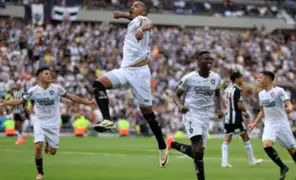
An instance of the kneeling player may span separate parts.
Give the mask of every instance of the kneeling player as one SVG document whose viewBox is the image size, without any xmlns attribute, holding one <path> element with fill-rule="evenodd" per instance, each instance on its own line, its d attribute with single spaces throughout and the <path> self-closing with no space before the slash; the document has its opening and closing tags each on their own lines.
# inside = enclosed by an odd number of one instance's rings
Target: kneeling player
<svg viewBox="0 0 296 180">
<path fill-rule="evenodd" d="M 280 180 L 285 179 L 286 174 L 289 169 L 281 160 L 276 151 L 272 147 L 276 140 L 279 139 L 281 146 L 287 149 L 296 164 L 296 145 L 295 141 L 290 125 L 288 121 L 287 113 L 289 113 L 293 110 L 293 106 L 290 101 L 289 98 L 283 89 L 279 87 L 273 85 L 274 75 L 271 71 L 263 71 L 259 78 L 259 83 L 263 90 L 259 94 L 259 98 L 261 110 L 256 119 L 255 122 L 249 125 L 249 129 L 254 129 L 257 124 L 261 121 L 264 115 L 265 120 L 264 123 L 264 131 L 262 137 L 263 142 L 265 151 L 272 161 L 280 167 Z"/>
<path fill-rule="evenodd" d="M 219 89 L 220 83 L 220 77 L 217 73 L 211 72 L 211 70 L 213 63 L 213 59 L 208 51 L 202 51 L 197 55 L 198 63 L 199 70 L 190 73 L 184 76 L 181 81 L 177 89 L 176 94 L 174 98 L 176 104 L 180 110 L 183 115 L 183 122 L 186 128 L 187 134 L 190 138 L 191 142 L 191 146 L 179 143 L 174 141 L 172 137 L 168 138 L 167 142 L 169 149 L 172 148 L 177 150 L 185 154 L 194 159 L 194 162 L 198 180 L 205 180 L 204 167 L 203 157 L 204 153 L 204 149 L 206 145 L 209 126 L 211 108 L 214 103 L 214 96 L 216 96 L 216 107 L 218 114 L 221 118 L 223 114 L 220 109 L 220 93 Z M 182 95 L 185 95 L 185 104 L 182 103 L 181 100 Z"/>
<path fill-rule="evenodd" d="M 27 93 L 21 98 L 8 101 L 0 101 L 0 106 L 17 106 L 25 102 L 30 100 L 34 100 L 34 111 L 37 117 L 34 123 L 34 131 L 35 153 L 35 159 L 36 165 L 38 172 L 36 179 L 42 179 L 44 175 L 43 168 L 42 151 L 43 149 L 44 139 L 46 143 L 45 152 L 55 156 L 59 143 L 60 110 L 59 108 L 60 104 L 60 98 L 64 97 L 73 101 L 74 102 L 89 105 L 96 106 L 95 101 L 90 101 L 68 93 L 67 94 L 66 90 L 59 85 L 51 83 L 52 81 L 51 71 L 47 68 L 40 68 L 36 73 L 39 80 L 39 84 L 29 89 Z"/>
<path fill-rule="evenodd" d="M 228 147 L 232 139 L 232 134 L 239 134 L 244 142 L 245 149 L 247 150 L 249 161 L 251 165 L 255 165 L 261 163 L 263 159 L 255 159 L 253 153 L 253 149 L 247 132 L 245 128 L 243 117 L 244 115 L 247 119 L 249 117 L 249 113 L 245 107 L 243 103 L 241 92 L 241 87 L 243 83 L 243 77 L 241 73 L 236 72 L 231 75 L 231 80 L 233 84 L 225 89 L 225 98 L 227 106 L 227 110 L 225 114 L 225 122 L 224 120 L 225 134 L 224 142 L 222 145 L 222 167 L 227 168 L 233 166 L 228 163 Z"/>
</svg>

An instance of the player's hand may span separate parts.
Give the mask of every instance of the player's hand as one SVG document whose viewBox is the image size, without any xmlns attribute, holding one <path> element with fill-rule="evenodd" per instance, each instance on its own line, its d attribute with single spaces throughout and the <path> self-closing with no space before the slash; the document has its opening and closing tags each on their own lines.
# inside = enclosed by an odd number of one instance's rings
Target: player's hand
<svg viewBox="0 0 296 180">
<path fill-rule="evenodd" d="M 179 108 L 179 109 L 182 114 L 185 114 L 189 111 L 188 107 L 183 106 Z"/>
<path fill-rule="evenodd" d="M 256 127 L 256 123 L 252 123 L 248 125 L 248 129 L 251 130 L 252 130 Z"/>
<path fill-rule="evenodd" d="M 6 105 L 4 100 L 0 99 L 0 106 L 5 106 Z"/>
<path fill-rule="evenodd" d="M 293 106 L 289 106 L 285 108 L 286 113 L 288 113 L 288 114 L 292 112 L 293 110 Z"/>
<path fill-rule="evenodd" d="M 98 108 L 97 107 L 96 101 L 94 100 L 93 100 L 89 102 L 89 106 L 90 106 L 94 109 Z"/>
<path fill-rule="evenodd" d="M 113 14 L 113 18 L 117 19 L 121 18 L 121 12 L 119 11 L 114 11 Z"/>
<path fill-rule="evenodd" d="M 217 114 L 218 118 L 220 119 L 224 117 L 224 113 L 222 111 L 218 111 Z"/>
<path fill-rule="evenodd" d="M 137 32 L 136 33 L 136 38 L 137 40 L 141 40 L 143 38 L 144 32 L 142 29 L 143 28 L 138 28 Z"/>
</svg>

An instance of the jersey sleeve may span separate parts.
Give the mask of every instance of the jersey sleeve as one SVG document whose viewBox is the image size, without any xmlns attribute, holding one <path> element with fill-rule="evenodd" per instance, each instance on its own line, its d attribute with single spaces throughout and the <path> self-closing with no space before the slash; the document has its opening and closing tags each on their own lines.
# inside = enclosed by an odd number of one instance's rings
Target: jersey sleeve
<svg viewBox="0 0 296 180">
<path fill-rule="evenodd" d="M 236 89 L 234 93 L 234 101 L 235 103 L 240 102 L 244 101 L 243 100 L 241 92 L 241 90 L 237 89 Z"/>
<path fill-rule="evenodd" d="M 22 95 L 22 98 L 26 101 L 34 100 L 34 87 L 30 88 L 27 92 Z"/>
<path fill-rule="evenodd" d="M 187 82 L 188 84 L 187 76 L 184 76 L 179 83 L 178 88 L 184 91 L 187 91 L 188 90 L 188 86 Z"/>
<path fill-rule="evenodd" d="M 284 89 L 281 88 L 279 92 L 279 96 L 280 98 L 283 102 L 290 99 L 287 94 L 284 90 Z"/>
<path fill-rule="evenodd" d="M 135 22 L 137 27 L 143 26 L 142 25 L 145 20 L 148 20 L 148 18 L 143 16 L 139 16 L 136 18 L 136 22 Z"/>
<path fill-rule="evenodd" d="M 263 108 L 263 105 L 261 99 L 261 91 L 258 95 L 259 103 L 260 107 Z"/>
<path fill-rule="evenodd" d="M 58 92 L 59 96 L 64 96 L 68 93 L 67 92 L 63 87 L 59 85 L 58 88 Z"/>
</svg>

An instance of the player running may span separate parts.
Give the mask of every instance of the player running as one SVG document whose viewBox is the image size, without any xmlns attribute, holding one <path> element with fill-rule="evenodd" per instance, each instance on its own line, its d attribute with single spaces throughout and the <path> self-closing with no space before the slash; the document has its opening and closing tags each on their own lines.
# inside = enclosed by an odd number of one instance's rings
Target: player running
<svg viewBox="0 0 296 180">
<path fill-rule="evenodd" d="M 274 85 L 273 83 L 275 75 L 269 71 L 263 71 L 260 75 L 259 79 L 259 83 L 263 90 L 259 94 L 259 98 L 261 109 L 254 123 L 249 125 L 249 129 L 254 129 L 257 124 L 261 121 L 264 115 L 264 130 L 262 138 L 264 149 L 267 154 L 272 160 L 272 161 L 280 167 L 280 180 L 285 179 L 286 173 L 290 170 L 281 160 L 276 151 L 272 147 L 276 140 L 279 139 L 281 146 L 287 149 L 296 164 L 296 145 L 294 137 L 288 120 L 287 113 L 289 113 L 293 110 L 293 106 L 290 101 L 289 98 L 283 89 Z"/>
<path fill-rule="evenodd" d="M 170 150 L 172 148 L 185 154 L 194 159 L 194 162 L 198 180 L 205 180 L 204 167 L 203 157 L 204 153 L 204 149 L 206 145 L 207 141 L 207 137 L 209 129 L 210 113 L 212 108 L 214 104 L 214 95 L 216 108 L 219 118 L 223 116 L 220 106 L 221 106 L 220 95 L 220 77 L 218 74 L 211 71 L 213 64 L 214 60 L 211 55 L 209 51 L 203 51 L 198 53 L 196 57 L 198 61 L 199 70 L 190 73 L 184 76 L 178 86 L 174 98 L 175 102 L 183 116 L 183 122 L 186 128 L 187 134 L 190 138 L 191 142 L 191 145 L 182 144 L 174 141 L 175 140 L 171 137 L 168 138 L 167 143 Z M 185 103 L 183 104 L 181 99 L 184 94 L 185 98 Z"/>
<path fill-rule="evenodd" d="M 36 74 L 39 80 L 39 84 L 29 89 L 27 93 L 21 98 L 7 101 L 0 100 L 0 106 L 17 106 L 23 104 L 28 101 L 33 100 L 34 102 L 34 112 L 37 118 L 34 123 L 34 132 L 35 154 L 35 161 L 38 174 L 35 179 L 43 179 L 44 174 L 43 169 L 43 165 L 42 154 L 44 139 L 46 143 L 45 152 L 55 156 L 59 143 L 59 137 L 60 115 L 60 98 L 64 97 L 73 101 L 74 102 L 87 105 L 91 105 L 92 107 L 96 107 L 95 101 L 90 101 L 86 99 L 81 98 L 77 96 L 66 92 L 66 90 L 59 85 L 51 83 L 52 79 L 51 71 L 47 67 L 38 69 Z"/>
<path fill-rule="evenodd" d="M 241 137 L 244 143 L 245 149 L 247 150 L 249 161 L 251 165 L 255 165 L 260 163 L 264 160 L 260 159 L 257 159 L 254 157 L 252 145 L 246 129 L 244 123 L 243 116 L 247 119 L 250 115 L 249 111 L 244 107 L 243 100 L 241 92 L 241 87 L 243 84 L 243 75 L 239 72 L 234 72 L 230 78 L 233 84 L 232 84 L 225 89 L 225 97 L 227 109 L 224 119 L 224 131 L 225 133 L 224 142 L 222 145 L 222 167 L 227 168 L 234 167 L 228 163 L 228 147 L 232 139 L 232 134 L 240 134 Z"/>
<path fill-rule="evenodd" d="M 116 69 L 109 72 L 98 78 L 93 84 L 96 101 L 104 119 L 102 122 L 95 125 L 94 129 L 99 132 L 103 132 L 116 129 L 110 116 L 109 107 L 109 100 L 106 91 L 108 89 L 117 89 L 126 86 L 130 86 L 135 97 L 138 101 L 140 109 L 145 119 L 148 123 L 157 140 L 160 153 L 160 167 L 166 167 L 168 162 L 168 150 L 166 146 L 160 126 L 153 111 L 152 104 L 152 98 L 150 86 L 151 74 L 148 64 L 148 56 L 150 51 L 149 42 L 151 32 L 153 25 L 151 21 L 147 18 L 148 10 L 144 3 L 139 1 L 135 1 L 130 9 L 130 13 L 123 13 L 116 11 L 114 13 L 114 18 L 125 18 L 131 20 L 128 26 L 127 33 L 125 37 L 123 49 L 123 58 L 120 69 Z"/>
</svg>

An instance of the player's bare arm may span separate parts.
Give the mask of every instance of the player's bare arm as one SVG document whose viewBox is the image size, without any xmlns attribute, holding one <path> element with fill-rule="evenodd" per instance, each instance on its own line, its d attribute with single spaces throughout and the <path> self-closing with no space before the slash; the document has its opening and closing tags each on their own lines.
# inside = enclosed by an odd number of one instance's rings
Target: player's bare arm
<svg viewBox="0 0 296 180">
<path fill-rule="evenodd" d="M 73 94 L 67 93 L 64 97 L 72 101 L 77 103 L 82 104 L 88 105 L 94 108 L 96 107 L 96 103 L 93 99 L 93 101 L 91 101 L 87 99 L 82 98 Z"/>
<path fill-rule="evenodd" d="M 18 99 L 15 99 L 7 101 L 1 100 L 0 101 L 0 106 L 17 106 L 22 104 L 25 103 L 25 100 L 22 98 Z"/>
<path fill-rule="evenodd" d="M 243 116 L 246 118 L 250 117 L 250 113 L 245 107 L 245 106 L 242 101 L 238 101 L 240 102 L 237 102 L 237 105 L 239 109 L 243 112 Z"/>
<path fill-rule="evenodd" d="M 262 107 L 257 117 L 256 118 L 256 119 L 253 123 L 249 124 L 248 128 L 251 130 L 255 128 L 257 124 L 261 121 L 264 115 L 264 111 Z"/>
<path fill-rule="evenodd" d="M 215 105 L 218 117 L 218 118 L 222 118 L 224 114 L 223 113 L 221 107 L 221 96 L 220 91 L 218 88 L 215 92 L 215 96 L 214 101 L 215 99 Z"/>
<path fill-rule="evenodd" d="M 125 19 L 132 20 L 132 18 L 130 14 L 131 13 L 127 13 L 118 11 L 114 11 L 113 14 L 113 18 L 118 19 L 122 18 Z"/>
<path fill-rule="evenodd" d="M 285 109 L 288 114 L 292 112 L 293 110 L 293 106 L 290 100 L 285 100 L 284 102 L 285 106 Z"/>
<path fill-rule="evenodd" d="M 173 97 L 175 103 L 179 109 L 182 114 L 186 114 L 189 110 L 188 108 L 183 105 L 185 104 L 183 104 L 181 99 L 184 94 L 185 96 L 185 91 L 184 91 L 180 88 L 178 87 L 174 95 L 174 99 Z"/>
<path fill-rule="evenodd" d="M 142 19 L 142 24 L 138 29 L 136 33 L 136 38 L 139 40 L 141 40 L 143 37 L 145 31 L 149 31 L 153 28 L 153 24 L 152 21 L 151 21 L 147 19 L 143 20 Z"/>
</svg>

